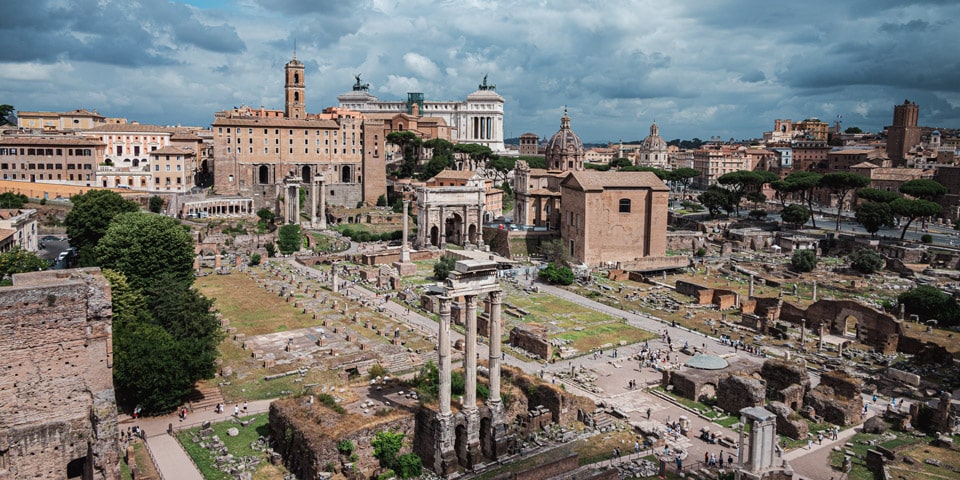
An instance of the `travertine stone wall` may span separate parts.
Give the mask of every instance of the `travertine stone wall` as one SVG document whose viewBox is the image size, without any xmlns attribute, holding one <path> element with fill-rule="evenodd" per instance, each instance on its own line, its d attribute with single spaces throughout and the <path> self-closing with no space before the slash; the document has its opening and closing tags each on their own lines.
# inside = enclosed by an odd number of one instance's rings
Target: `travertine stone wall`
<svg viewBox="0 0 960 480">
<path fill-rule="evenodd" d="M 119 478 L 119 451 L 116 407 L 112 381 L 111 293 L 109 284 L 97 268 L 25 273 L 13 276 L 13 286 L 0 288 L 0 372 L 0 475 L 0 479 L 38 478 L 53 479 L 68 478 L 68 472 L 97 480 Z"/>
</svg>

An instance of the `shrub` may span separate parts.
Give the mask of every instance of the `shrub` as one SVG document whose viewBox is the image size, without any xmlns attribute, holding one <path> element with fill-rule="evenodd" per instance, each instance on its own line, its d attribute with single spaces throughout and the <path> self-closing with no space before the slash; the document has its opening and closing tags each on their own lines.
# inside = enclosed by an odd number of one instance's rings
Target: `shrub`
<svg viewBox="0 0 960 480">
<path fill-rule="evenodd" d="M 817 259 L 815 251 L 807 249 L 808 250 L 799 250 L 794 253 L 791 259 L 791 267 L 798 272 L 811 272 L 817 265 Z"/>
<path fill-rule="evenodd" d="M 149 198 L 149 211 L 153 213 L 160 213 L 162 209 L 163 205 L 163 200 L 160 196 L 154 195 Z"/>
<path fill-rule="evenodd" d="M 289 224 L 280 227 L 278 235 L 279 250 L 283 253 L 288 255 L 297 252 L 302 247 L 302 241 L 300 229 L 300 226 L 295 224 Z"/>
<path fill-rule="evenodd" d="M 700 257 L 702 257 L 706 255 L 707 253 L 707 251 L 705 247 L 701 247 L 697 249 L 695 253 L 695 256 Z"/>
<path fill-rule="evenodd" d="M 572 270 L 568 267 L 558 267 L 555 263 L 551 263 L 539 272 L 539 277 L 551 284 L 568 285 L 572 284 L 574 280 L 574 276 Z"/>
<path fill-rule="evenodd" d="M 851 264 L 851 268 L 863 274 L 871 274 L 883 268 L 885 262 L 882 256 L 878 253 L 872 250 L 863 248 L 850 255 Z"/>
<path fill-rule="evenodd" d="M 750 218 L 758 220 L 765 218 L 768 214 L 766 210 L 758 209 L 754 209 L 756 210 L 751 210 L 748 215 Z"/>
<path fill-rule="evenodd" d="M 397 465 L 398 473 L 401 478 L 406 478 L 419 477 L 422 473 L 422 461 L 419 456 L 413 453 L 408 453 L 400 456 L 397 460 Z"/>
<path fill-rule="evenodd" d="M 275 257 L 276 253 L 276 246 L 273 242 L 269 242 L 264 245 L 266 251 L 269 258 Z"/>
<path fill-rule="evenodd" d="M 387 200 L 386 195 L 382 194 L 377 198 L 376 205 L 378 207 L 383 207 L 387 206 Z"/>
<path fill-rule="evenodd" d="M 255 266 L 260 264 L 261 260 L 261 255 L 258 253 L 253 253 L 250 258 L 249 265 L 251 266 Z"/>
<path fill-rule="evenodd" d="M 454 269 L 456 261 L 453 257 L 442 257 L 434 264 L 433 271 L 434 275 L 433 275 L 436 280 L 441 280 L 446 279 L 450 271 Z"/>
<path fill-rule="evenodd" d="M 933 239 L 932 235 L 928 234 L 925 234 L 921 236 L 921 242 L 927 244 L 928 244 L 932 243 Z"/>
<path fill-rule="evenodd" d="M 353 453 L 355 449 L 355 445 L 352 440 L 346 439 L 342 439 L 337 444 L 337 449 L 340 453 L 348 456 Z"/>
<path fill-rule="evenodd" d="M 374 379 L 378 377 L 382 377 L 387 376 L 388 372 L 385 367 L 383 367 L 379 362 L 370 367 L 368 371 L 370 379 Z"/>
</svg>

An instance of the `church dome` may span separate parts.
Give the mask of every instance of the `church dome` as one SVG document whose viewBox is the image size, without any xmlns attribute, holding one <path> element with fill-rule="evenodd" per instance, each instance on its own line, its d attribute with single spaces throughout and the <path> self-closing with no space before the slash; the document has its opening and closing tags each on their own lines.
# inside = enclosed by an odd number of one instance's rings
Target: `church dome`
<svg viewBox="0 0 960 480">
<path fill-rule="evenodd" d="M 651 152 L 655 151 L 662 152 L 666 152 L 667 148 L 667 143 L 659 134 L 659 128 L 657 124 L 653 123 L 650 128 L 650 135 L 644 139 L 641 145 L 641 150 Z"/>
<path fill-rule="evenodd" d="M 563 118 L 561 120 L 561 127 L 559 131 L 553 135 L 547 144 L 545 155 L 548 169 L 555 170 L 583 170 L 583 162 L 584 150 L 582 142 L 579 137 L 570 127 L 570 118 L 565 107 Z"/>
</svg>

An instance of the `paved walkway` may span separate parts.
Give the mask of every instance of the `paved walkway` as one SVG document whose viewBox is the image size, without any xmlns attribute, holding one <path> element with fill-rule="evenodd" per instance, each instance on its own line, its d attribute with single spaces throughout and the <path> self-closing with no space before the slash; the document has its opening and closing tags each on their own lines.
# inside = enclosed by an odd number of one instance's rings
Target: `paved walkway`
<svg viewBox="0 0 960 480">
<path fill-rule="evenodd" d="M 202 475 L 175 437 L 167 433 L 171 427 L 176 431 L 197 426 L 208 421 L 213 423 L 228 420 L 233 412 L 233 405 L 227 405 L 223 414 L 218 414 L 211 408 L 205 411 L 189 412 L 185 421 L 181 421 L 176 413 L 161 416 L 140 418 L 135 420 L 127 415 L 120 415 L 120 428 L 125 429 L 139 426 L 146 433 L 146 445 L 163 480 L 203 480 Z M 248 402 L 246 416 L 268 412 L 271 400 Z M 242 409 L 243 403 L 237 405 Z M 240 416 L 244 416 L 242 410 Z"/>
</svg>

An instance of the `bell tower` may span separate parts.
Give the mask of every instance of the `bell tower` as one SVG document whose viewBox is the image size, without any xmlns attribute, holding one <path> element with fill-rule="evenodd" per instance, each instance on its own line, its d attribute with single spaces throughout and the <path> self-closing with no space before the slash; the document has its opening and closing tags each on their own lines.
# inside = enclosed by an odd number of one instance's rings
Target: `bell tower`
<svg viewBox="0 0 960 480">
<path fill-rule="evenodd" d="M 306 119 L 305 102 L 304 71 L 304 67 L 303 63 L 297 60 L 294 53 L 293 59 L 285 65 L 285 118 Z"/>
</svg>

